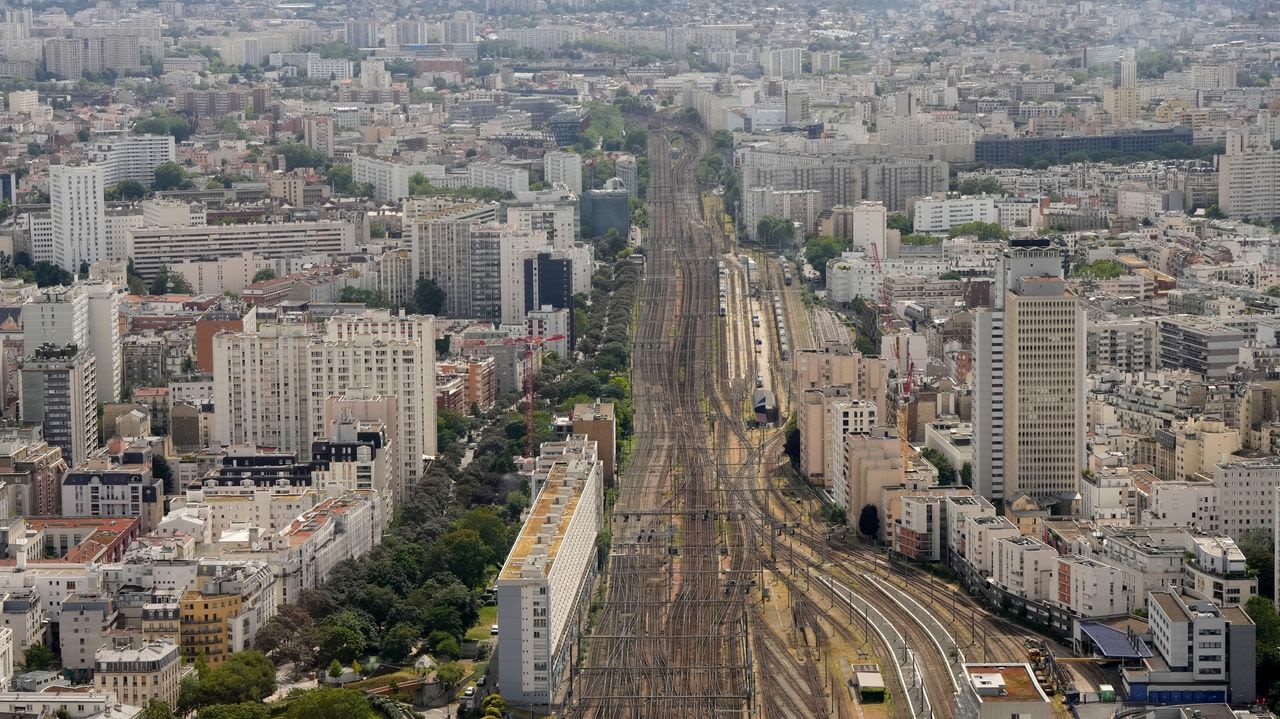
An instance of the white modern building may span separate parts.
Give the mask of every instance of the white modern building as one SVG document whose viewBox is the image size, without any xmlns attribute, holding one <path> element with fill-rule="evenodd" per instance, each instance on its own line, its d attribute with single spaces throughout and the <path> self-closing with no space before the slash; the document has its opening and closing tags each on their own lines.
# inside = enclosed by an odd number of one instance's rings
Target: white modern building
<svg viewBox="0 0 1280 719">
<path fill-rule="evenodd" d="M 350 222 L 321 220 L 317 221 L 232 225 L 176 227 L 140 227 L 129 232 L 128 255 L 133 258 L 136 271 L 145 279 L 150 279 L 163 267 L 188 259 L 237 256 L 245 252 L 253 252 L 269 259 L 285 259 L 294 257 L 353 253 L 356 248 L 356 226 Z"/>
<path fill-rule="evenodd" d="M 374 189 L 374 198 L 383 202 L 397 201 L 410 196 L 410 178 L 418 174 L 423 175 L 429 181 L 436 182 L 444 179 L 445 169 L 443 165 L 403 162 L 396 158 L 378 158 L 361 155 L 357 155 L 352 158 L 352 177 L 354 182 L 371 184 Z"/>
<path fill-rule="evenodd" d="M 92 161 L 102 167 L 104 187 L 110 187 L 126 180 L 135 181 L 149 188 L 153 184 L 156 168 L 163 163 L 176 161 L 175 138 L 170 135 L 125 134 L 95 143 L 89 154 Z"/>
<path fill-rule="evenodd" d="M 498 678 L 506 698 L 519 704 L 538 705 L 550 704 L 559 696 L 586 617 L 596 565 L 596 536 L 600 528 L 603 510 L 603 488 L 602 467 L 596 456 L 596 443 L 583 436 L 571 436 L 555 462 L 536 471 L 531 484 L 540 488 L 496 582 L 498 606 Z"/>
<path fill-rule="evenodd" d="M 395 396 L 398 409 L 399 460 L 405 485 L 413 483 L 422 473 L 424 457 L 436 455 L 434 319 L 425 315 L 396 316 L 387 310 L 370 310 L 360 316 L 334 316 L 320 331 L 304 323 L 264 323 L 251 331 L 219 333 L 214 339 L 214 439 L 224 444 L 273 446 L 287 451 L 309 453 L 312 442 L 327 438 L 331 426 L 324 410 L 327 399 L 366 389 L 378 396 Z"/>
<path fill-rule="evenodd" d="M 106 224 L 104 198 L 105 185 L 103 167 L 96 165 L 55 165 L 50 167 L 49 183 L 52 226 L 52 261 L 60 267 L 72 273 L 78 272 L 82 264 L 109 259 L 105 228 Z"/>
<path fill-rule="evenodd" d="M 582 180 L 582 157 L 576 153 L 559 151 L 548 151 L 544 157 L 544 179 L 551 184 L 562 184 L 575 194 L 581 194 L 583 189 Z"/>
</svg>

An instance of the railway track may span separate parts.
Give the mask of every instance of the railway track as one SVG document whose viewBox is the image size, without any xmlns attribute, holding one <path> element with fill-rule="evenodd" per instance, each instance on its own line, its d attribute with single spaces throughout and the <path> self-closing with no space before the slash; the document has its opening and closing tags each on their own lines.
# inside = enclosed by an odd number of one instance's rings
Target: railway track
<svg viewBox="0 0 1280 719">
<path fill-rule="evenodd" d="M 869 648 L 883 658 L 888 650 L 859 626 L 851 607 L 818 577 L 829 576 L 874 602 L 915 650 L 933 717 L 955 719 L 954 688 L 945 658 L 915 615 L 891 601 L 863 574 L 876 554 L 868 547 L 836 541 L 821 521 L 822 502 L 810 488 L 785 483 L 780 468 L 784 435 L 778 428 L 749 428 L 756 359 L 742 318 L 721 320 L 717 263 L 728 244 L 717 223 L 703 224 L 693 167 L 710 142 L 705 133 L 684 127 L 670 132 L 650 130 L 650 228 L 632 364 L 635 443 L 610 519 L 614 544 L 605 576 L 605 589 L 593 629 L 574 665 L 563 715 L 607 719 L 733 715 L 771 719 L 857 715 L 835 646 Z M 897 581 L 916 597 L 950 594 L 951 606 L 929 606 L 961 647 L 985 640 L 985 653 L 1002 662 L 1024 656 L 1015 632 L 921 572 L 904 568 Z M 735 312 L 751 312 L 746 283 L 735 273 L 728 305 Z M 784 622 L 777 621 L 778 601 L 765 609 L 766 577 L 789 598 Z M 762 275 L 762 294 L 786 291 L 779 267 L 768 262 Z M 784 393 L 791 378 L 787 362 L 769 362 L 772 385 Z M 895 719 L 914 719 L 906 701 L 893 702 Z M 805 345 L 828 332 L 806 326 Z M 794 318 L 794 297 L 785 314 Z"/>
</svg>

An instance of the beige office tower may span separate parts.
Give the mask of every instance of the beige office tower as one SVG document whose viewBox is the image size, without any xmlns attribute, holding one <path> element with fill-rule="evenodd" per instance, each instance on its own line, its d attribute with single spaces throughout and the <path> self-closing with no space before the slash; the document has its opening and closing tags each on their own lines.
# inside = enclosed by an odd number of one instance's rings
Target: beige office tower
<svg viewBox="0 0 1280 719">
<path fill-rule="evenodd" d="M 1015 278 L 1007 292 L 1005 304 L 1006 499 L 1022 491 L 1036 497 L 1075 493 L 1078 489 L 1085 426 L 1084 389 L 1086 332 L 1084 314 L 1078 298 L 1059 276 Z"/>
<path fill-rule="evenodd" d="M 1085 318 L 1078 297 L 1063 283 L 1063 252 L 1045 240 L 1017 240 L 1002 254 L 996 276 L 995 308 L 976 312 L 974 319 L 973 487 L 976 493 L 993 501 L 1007 501 L 1021 491 L 1040 499 L 1077 491 L 1084 446 L 1084 402 L 1086 342 Z"/>
</svg>

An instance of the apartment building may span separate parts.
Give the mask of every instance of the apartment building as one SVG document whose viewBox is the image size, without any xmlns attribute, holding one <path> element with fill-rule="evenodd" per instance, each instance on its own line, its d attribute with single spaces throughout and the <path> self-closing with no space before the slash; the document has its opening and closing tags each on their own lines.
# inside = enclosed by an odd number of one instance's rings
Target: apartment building
<svg viewBox="0 0 1280 719">
<path fill-rule="evenodd" d="M 372 310 L 360 316 L 331 318 L 321 331 L 306 324 L 265 323 L 254 331 L 218 334 L 214 339 L 215 438 L 221 443 L 272 446 L 295 452 L 308 452 L 312 442 L 328 436 L 330 420 L 323 413 L 326 400 L 365 387 L 373 395 L 397 397 L 400 474 L 405 484 L 412 484 L 421 474 L 424 457 L 435 455 L 435 355 L 433 318 L 422 316 L 396 316 L 385 310 Z"/>
<path fill-rule="evenodd" d="M 97 445 L 96 416 L 98 394 L 96 362 L 93 353 L 86 347 L 45 345 L 36 348 L 21 364 L 20 414 L 22 421 L 40 424 L 46 441 L 52 446 L 58 448 L 69 465 L 82 463 Z"/>
<path fill-rule="evenodd" d="M 61 600 L 58 618 L 61 661 L 65 671 L 69 672 L 73 681 L 86 682 L 92 680 L 96 664 L 97 652 L 108 643 L 108 632 L 116 623 L 118 614 L 114 599 L 107 593 L 72 591 Z"/>
<path fill-rule="evenodd" d="M 105 234 L 106 221 L 104 200 L 105 174 L 102 166 L 91 164 L 79 166 L 55 165 L 50 167 L 49 175 L 50 212 L 52 220 L 52 261 L 60 267 L 72 273 L 78 273 L 82 264 L 117 258 L 110 255 Z"/>
<path fill-rule="evenodd" d="M 89 151 L 90 160 L 102 168 L 104 187 L 110 187 L 127 180 L 135 181 L 149 188 L 154 180 L 156 167 L 166 162 L 173 162 L 176 158 L 175 138 L 171 135 L 121 134 L 110 138 L 98 138 Z"/>
<path fill-rule="evenodd" d="M 117 438 L 106 447 L 91 454 L 83 461 L 72 466 L 62 480 L 62 510 L 68 515 L 90 517 L 140 517 L 143 532 L 149 532 L 158 526 L 164 513 L 165 493 L 163 480 L 152 476 L 152 450 L 145 440 L 127 444 Z"/>
<path fill-rule="evenodd" d="M 127 254 L 133 259 L 136 271 L 148 281 L 163 267 L 176 264 L 183 260 L 194 260 L 212 257 L 231 257 L 251 252 L 268 259 L 286 259 L 302 256 L 350 254 L 356 251 L 356 226 L 348 222 L 323 220 L 261 224 L 172 227 L 142 227 L 133 229 L 128 233 Z"/>
<path fill-rule="evenodd" d="M 1160 704 L 1207 701 L 1246 704 L 1256 699 L 1255 664 L 1256 626 L 1239 607 L 1219 607 L 1211 601 L 1170 589 L 1150 592 L 1147 601 L 1151 642 L 1156 656 L 1143 660 L 1141 666 L 1121 669 L 1122 681 L 1131 700 Z"/>
<path fill-rule="evenodd" d="M 1207 318 L 1185 315 L 1161 317 L 1156 319 L 1159 366 L 1165 369 L 1185 369 L 1195 372 L 1208 379 L 1224 379 L 1237 366 L 1239 359 L 1239 349 L 1245 339 L 1241 330 Z"/>
<path fill-rule="evenodd" d="M 530 704 L 551 704 L 560 694 L 582 627 L 596 569 L 595 537 L 602 523 L 604 482 L 602 465 L 595 457 L 595 443 L 583 437 L 572 437 L 554 464 L 534 473 L 533 486 L 541 487 L 496 581 L 498 605 L 498 680 L 513 701 Z"/>
<path fill-rule="evenodd" d="M 503 203 L 502 208 L 505 213 L 504 222 L 522 231 L 539 231 L 544 233 L 548 243 L 553 249 L 561 250 L 573 247 L 580 235 L 580 222 L 578 198 L 572 194 L 553 198 L 544 198 L 540 196 L 531 200 L 508 201 Z"/>
<path fill-rule="evenodd" d="M 184 667 L 178 646 L 168 641 L 146 642 L 138 647 L 100 648 L 95 657 L 94 686 L 101 691 L 113 693 L 120 702 L 137 707 L 147 707 L 153 700 L 163 702 L 168 706 L 176 708 L 181 678 L 194 672 L 194 667 Z"/>
<path fill-rule="evenodd" d="M 1188 535 L 1187 547 L 1188 557 L 1184 562 L 1183 590 L 1212 602 L 1219 607 L 1232 607 L 1243 606 L 1253 596 L 1257 595 L 1257 578 L 1250 575 L 1244 554 L 1230 537 L 1222 536 Z"/>
<path fill-rule="evenodd" d="M 375 199 L 384 202 L 396 201 L 410 196 L 409 181 L 414 176 L 420 174 L 430 181 L 435 182 L 443 181 L 445 174 L 443 165 L 422 164 L 403 161 L 398 158 L 379 158 L 362 155 L 357 155 L 352 158 L 352 177 L 354 182 L 367 183 L 373 186 Z"/>
<path fill-rule="evenodd" d="M 117 288 L 109 283 L 96 283 L 45 288 L 35 294 L 31 301 L 23 306 L 23 346 L 34 348 L 49 344 L 59 346 L 73 345 L 89 349 L 96 358 L 97 401 L 108 403 L 117 401 L 122 387 L 123 362 L 119 331 L 120 293 L 125 288 Z"/>
<path fill-rule="evenodd" d="M 1137 320 L 1114 320 L 1101 322 L 1089 322 L 1087 330 L 1086 366 L 1089 372 L 1116 370 L 1127 373 L 1145 372 L 1156 368 L 1156 325 L 1152 322 Z"/>
</svg>

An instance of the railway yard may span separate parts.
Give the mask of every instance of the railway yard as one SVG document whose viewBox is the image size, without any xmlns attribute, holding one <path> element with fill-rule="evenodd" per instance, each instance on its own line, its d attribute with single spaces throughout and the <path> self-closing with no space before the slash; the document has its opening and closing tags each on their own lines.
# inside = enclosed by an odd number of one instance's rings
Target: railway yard
<svg viewBox="0 0 1280 719">
<path fill-rule="evenodd" d="M 1025 662 L 1045 647 L 1027 630 L 990 614 L 963 590 L 914 566 L 888 562 L 886 555 L 827 522 L 822 494 L 794 479 L 782 450 L 791 402 L 789 359 L 795 351 L 852 340 L 849 330 L 830 311 L 810 307 L 789 263 L 732 247 L 715 222 L 704 222 L 693 167 L 710 142 L 702 131 L 671 126 L 650 134 L 650 227 L 645 247 L 646 267 L 634 344 L 635 443 L 609 521 L 613 543 L 594 617 L 572 668 L 563 714 L 573 717 L 612 718 L 727 716 L 776 718 L 817 716 L 903 719 L 956 716 L 959 666 L 964 661 Z M 882 674 L 889 695 L 883 703 L 860 703 L 853 676 L 869 667 Z M 763 389 L 773 397 L 780 421 L 761 421 L 752 404 Z"/>
</svg>

